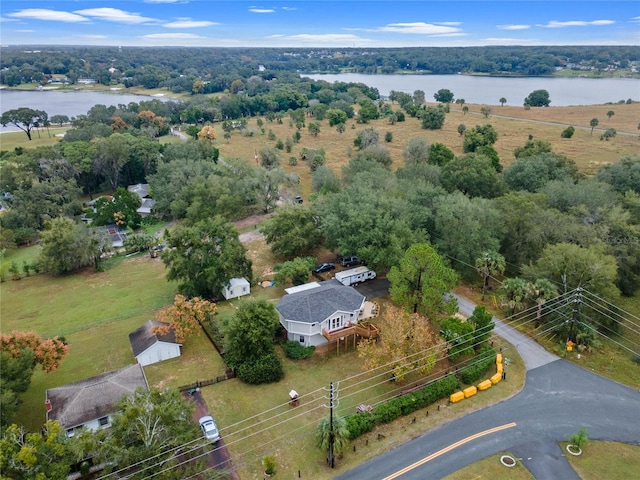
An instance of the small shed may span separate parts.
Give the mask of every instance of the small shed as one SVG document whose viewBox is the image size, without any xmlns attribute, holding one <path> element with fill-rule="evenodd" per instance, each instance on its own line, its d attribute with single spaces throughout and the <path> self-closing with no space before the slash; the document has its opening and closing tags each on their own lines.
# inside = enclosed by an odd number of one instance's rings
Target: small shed
<svg viewBox="0 0 640 480">
<path fill-rule="evenodd" d="M 169 331 L 167 334 L 161 335 L 154 333 L 155 328 L 168 325 L 166 323 L 153 320 L 149 320 L 145 324 L 129 335 L 130 342 L 132 347 L 133 353 L 137 361 L 141 366 L 145 366 L 180 356 L 181 352 L 180 350 L 181 344 L 176 342 L 174 331 Z"/>
<path fill-rule="evenodd" d="M 244 278 L 232 278 L 227 285 L 223 286 L 223 295 L 227 300 L 250 294 L 250 285 L 249 281 Z"/>
</svg>

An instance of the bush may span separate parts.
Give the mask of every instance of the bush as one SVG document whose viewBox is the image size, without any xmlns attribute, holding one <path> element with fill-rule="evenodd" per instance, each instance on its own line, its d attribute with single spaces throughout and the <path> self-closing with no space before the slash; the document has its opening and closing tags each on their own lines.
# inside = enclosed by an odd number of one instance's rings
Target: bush
<svg viewBox="0 0 640 480">
<path fill-rule="evenodd" d="M 279 382 L 284 376 L 284 371 L 280 360 L 274 352 L 255 361 L 243 363 L 237 367 L 237 377 L 244 382 L 251 384 L 257 384 Z"/>
<path fill-rule="evenodd" d="M 346 425 L 349 432 L 349 439 L 352 440 L 370 431 L 374 428 L 375 424 L 374 418 L 372 414 L 368 412 L 362 412 L 346 417 Z"/>
<path fill-rule="evenodd" d="M 289 158 L 289 165 L 294 166 L 296 166 L 298 162 L 297 163 L 297 158 L 293 156 L 292 156 L 290 157 Z"/>
<path fill-rule="evenodd" d="M 284 346 L 284 351 L 287 357 L 296 360 L 300 360 L 308 358 L 312 356 L 315 350 L 315 346 L 310 346 L 306 347 L 302 345 L 296 341 L 287 341 Z"/>
<path fill-rule="evenodd" d="M 570 126 L 561 132 L 561 138 L 572 138 L 573 134 L 574 136 L 575 131 L 574 127 Z"/>
<path fill-rule="evenodd" d="M 402 397 L 397 397 L 390 400 L 375 407 L 374 412 L 375 423 L 389 423 L 398 418 L 402 415 L 402 410 L 400 405 Z"/>
<path fill-rule="evenodd" d="M 495 350 L 487 346 L 483 346 L 473 359 L 470 364 L 462 368 L 460 372 L 460 379 L 464 384 L 468 385 L 472 384 L 484 376 L 489 368 L 495 363 L 496 355 Z"/>
</svg>

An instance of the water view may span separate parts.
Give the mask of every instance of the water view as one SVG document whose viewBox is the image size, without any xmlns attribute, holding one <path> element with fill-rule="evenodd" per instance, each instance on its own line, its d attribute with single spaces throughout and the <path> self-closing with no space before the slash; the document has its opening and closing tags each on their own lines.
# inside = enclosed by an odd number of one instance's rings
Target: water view
<svg viewBox="0 0 640 480">
<path fill-rule="evenodd" d="M 132 102 L 137 103 L 155 98 L 166 99 L 166 97 L 156 97 L 118 93 L 79 91 L 64 92 L 60 91 L 18 91 L 0 90 L 0 112 L 25 107 L 46 111 L 50 118 L 54 115 L 65 115 L 71 118 L 79 115 L 86 114 L 94 105 L 101 104 L 107 106 L 127 105 Z M 10 125 L 6 127 L 0 127 L 0 131 L 14 131 L 19 129 Z"/>
<path fill-rule="evenodd" d="M 551 106 L 592 105 L 610 103 L 616 103 L 621 100 L 631 99 L 636 101 L 640 100 L 640 80 L 629 78 L 606 78 L 602 79 L 580 78 L 520 77 L 516 78 L 471 76 L 465 75 L 378 75 L 356 74 L 303 74 L 303 76 L 316 80 L 350 82 L 360 82 L 378 89 L 381 96 L 388 96 L 391 90 L 413 93 L 417 89 L 425 92 L 427 101 L 433 101 L 433 94 L 443 88 L 451 90 L 457 98 L 463 98 L 468 103 L 492 105 L 500 105 L 499 99 L 504 97 L 509 105 L 522 105 L 526 97 L 534 90 L 543 89 L 548 91 L 551 99 Z"/>
</svg>

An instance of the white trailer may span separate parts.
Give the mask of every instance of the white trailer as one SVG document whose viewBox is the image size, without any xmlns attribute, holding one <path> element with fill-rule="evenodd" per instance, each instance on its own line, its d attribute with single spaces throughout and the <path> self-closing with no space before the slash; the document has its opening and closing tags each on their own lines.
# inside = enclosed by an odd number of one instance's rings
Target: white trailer
<svg viewBox="0 0 640 480">
<path fill-rule="evenodd" d="M 344 285 L 349 286 L 353 286 L 368 280 L 374 279 L 376 275 L 375 271 L 369 269 L 365 266 L 361 266 L 351 269 L 342 271 L 335 274 L 335 279 Z"/>
</svg>

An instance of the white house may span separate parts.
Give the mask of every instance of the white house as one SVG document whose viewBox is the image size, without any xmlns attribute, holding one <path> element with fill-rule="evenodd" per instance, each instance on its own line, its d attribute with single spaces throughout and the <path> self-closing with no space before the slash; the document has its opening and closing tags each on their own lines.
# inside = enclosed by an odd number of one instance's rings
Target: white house
<svg viewBox="0 0 640 480">
<path fill-rule="evenodd" d="M 249 281 L 244 278 L 232 278 L 227 285 L 223 286 L 223 291 L 222 293 L 225 299 L 229 300 L 230 299 L 250 294 L 250 285 Z"/>
<path fill-rule="evenodd" d="M 282 297 L 276 307 L 280 318 L 280 322 L 287 332 L 287 336 L 289 340 L 299 341 L 303 346 L 322 346 L 328 344 L 334 333 L 352 334 L 357 332 L 345 331 L 357 325 L 359 321 L 359 316 L 365 305 L 365 297 L 351 287 L 345 286 L 333 279 L 319 283 L 315 282 L 295 288 L 292 292 Z"/>
<path fill-rule="evenodd" d="M 161 335 L 153 332 L 155 328 L 161 326 L 166 326 L 166 323 L 154 320 L 150 320 L 135 331 L 128 335 L 134 355 L 137 361 L 141 366 L 145 366 L 180 356 L 181 352 L 180 350 L 181 344 L 177 343 L 174 332 L 170 330 L 167 334 Z"/>
<path fill-rule="evenodd" d="M 108 427 L 111 423 L 111 417 L 116 411 L 116 405 L 124 396 L 132 394 L 139 388 L 148 390 L 148 384 L 141 365 L 136 364 L 73 383 L 46 390 L 47 420 L 57 420 L 66 431 L 68 437 L 74 436 L 77 430 L 83 427 L 92 430 Z"/>
</svg>

